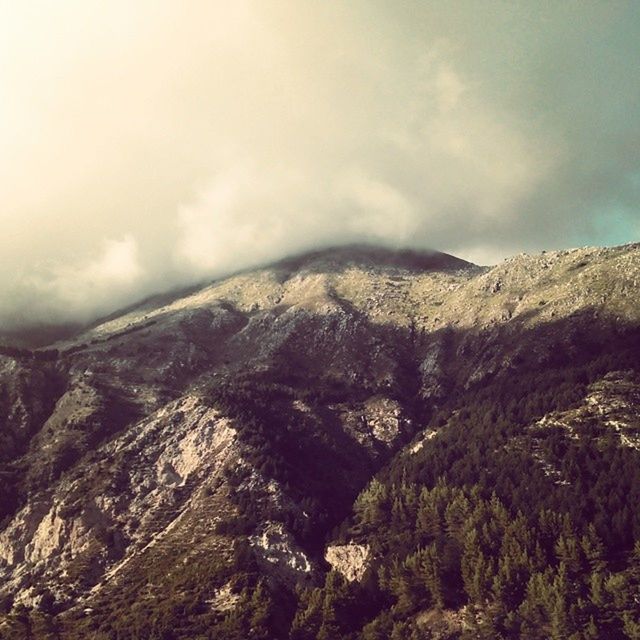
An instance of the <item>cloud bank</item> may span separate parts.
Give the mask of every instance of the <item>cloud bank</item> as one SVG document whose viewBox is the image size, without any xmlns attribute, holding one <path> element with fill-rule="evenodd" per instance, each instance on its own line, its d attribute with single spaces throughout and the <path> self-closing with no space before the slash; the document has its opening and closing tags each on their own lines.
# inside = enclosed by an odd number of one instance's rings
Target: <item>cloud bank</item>
<svg viewBox="0 0 640 640">
<path fill-rule="evenodd" d="M 640 6 L 629 2 L 511 3 L 455 0 L 451 2 L 357 0 L 348 3 L 296 0 L 175 1 L 26 0 L 20 3 L 0 3 L 0 224 L 0 326 L 14 327 L 36 322 L 86 321 L 148 294 L 318 246 L 358 241 L 443 250 L 484 264 L 519 251 L 640 240 Z"/>
</svg>

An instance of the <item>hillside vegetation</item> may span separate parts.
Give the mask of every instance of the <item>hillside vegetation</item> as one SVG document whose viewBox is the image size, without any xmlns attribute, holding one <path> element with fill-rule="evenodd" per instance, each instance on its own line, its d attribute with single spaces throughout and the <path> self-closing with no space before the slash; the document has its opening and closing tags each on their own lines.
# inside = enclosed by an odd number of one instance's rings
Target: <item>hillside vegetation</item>
<svg viewBox="0 0 640 640">
<path fill-rule="evenodd" d="M 493 268 L 477 267 L 451 256 L 355 247 L 312 253 L 221 280 L 183 295 L 152 299 L 72 337 L 39 349 L 3 348 L 0 363 L 0 639 L 73 640 L 316 639 L 527 638 L 541 639 L 640 638 L 640 311 L 640 245 L 606 249 L 589 248 L 513 258 Z"/>
</svg>

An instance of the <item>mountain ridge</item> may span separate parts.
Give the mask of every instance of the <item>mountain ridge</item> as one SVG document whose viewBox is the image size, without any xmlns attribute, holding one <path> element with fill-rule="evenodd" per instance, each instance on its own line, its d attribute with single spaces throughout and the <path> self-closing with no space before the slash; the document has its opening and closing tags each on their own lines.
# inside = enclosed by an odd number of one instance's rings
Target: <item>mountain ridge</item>
<svg viewBox="0 0 640 640">
<path fill-rule="evenodd" d="M 468 502 L 479 512 L 488 509 L 491 486 L 507 510 L 559 509 L 580 524 L 589 512 L 603 544 L 623 551 L 624 564 L 640 532 L 640 521 L 622 504 L 600 500 L 599 485 L 612 496 L 640 494 L 640 479 L 636 483 L 640 308 L 634 296 L 640 279 L 640 245 L 517 256 L 489 269 L 445 256 L 360 252 L 319 253 L 231 276 L 156 306 L 134 307 L 72 339 L 40 351 L 0 355 L 1 475 L 0 552 L 0 637 L 20 638 L 42 625 L 38 638 L 219 637 L 310 638 L 329 633 L 330 620 L 315 612 L 314 598 L 333 603 L 337 638 L 389 637 L 394 628 L 417 634 L 451 623 L 444 637 L 460 637 L 485 617 L 505 631 L 505 618 L 483 604 L 490 592 L 458 577 L 467 531 L 454 534 L 448 523 L 437 538 L 410 519 L 423 489 L 426 510 Z M 441 596 L 417 586 L 411 563 L 431 544 L 446 564 L 447 584 Z M 618 478 L 591 480 L 577 472 L 574 456 L 588 456 L 596 476 L 617 458 Z M 517 604 L 501 602 L 522 633 L 528 622 L 521 582 Z M 602 627 L 618 633 L 624 620 L 621 615 Z M 528 481 L 544 488 L 537 499 L 526 490 Z M 549 571 L 558 571 L 552 543 L 547 560 Z M 499 564 L 498 539 L 485 542 Z M 360 604 L 347 616 L 341 610 L 355 597 Z M 573 430 L 548 426 L 564 422 L 576 425 Z M 612 557 L 611 572 L 620 571 L 620 559 Z M 396 574 L 396 560 L 410 563 Z M 532 536 L 542 536 L 532 519 Z"/>
</svg>

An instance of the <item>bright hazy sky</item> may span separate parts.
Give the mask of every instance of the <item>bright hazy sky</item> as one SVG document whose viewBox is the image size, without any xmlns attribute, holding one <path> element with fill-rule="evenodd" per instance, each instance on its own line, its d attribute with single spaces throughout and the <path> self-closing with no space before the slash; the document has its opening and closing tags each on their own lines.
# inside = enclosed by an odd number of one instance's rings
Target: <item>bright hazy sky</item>
<svg viewBox="0 0 640 640">
<path fill-rule="evenodd" d="M 615 244 L 640 240 L 640 3 L 635 1 L 343 0 L 0 0 L 0 324 L 91 318 L 147 294 L 316 246 L 352 241 L 441 249 L 480 263 L 495 262 L 512 253 L 590 244 Z"/>
</svg>

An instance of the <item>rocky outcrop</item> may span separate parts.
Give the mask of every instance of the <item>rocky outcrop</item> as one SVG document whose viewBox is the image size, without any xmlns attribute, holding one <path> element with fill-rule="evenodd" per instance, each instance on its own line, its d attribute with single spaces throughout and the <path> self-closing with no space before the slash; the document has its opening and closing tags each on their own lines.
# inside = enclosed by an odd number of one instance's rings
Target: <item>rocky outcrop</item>
<svg viewBox="0 0 640 640">
<path fill-rule="evenodd" d="M 0 574 L 4 579 L 3 590 L 13 592 L 28 588 L 35 574 L 46 580 L 60 602 L 67 600 L 83 589 L 105 580 L 143 548 L 156 542 L 188 510 L 194 494 L 203 487 L 216 485 L 233 448 L 235 432 L 231 424 L 214 409 L 205 405 L 195 396 L 188 396 L 178 401 L 171 403 L 98 450 L 98 465 L 77 467 L 54 487 L 26 504 L 0 534 Z"/>
<path fill-rule="evenodd" d="M 227 583 L 216 590 L 213 598 L 207 602 L 211 607 L 213 609 L 220 612 L 225 612 L 234 610 L 240 600 L 239 594 L 235 593 L 230 583 Z"/>
<path fill-rule="evenodd" d="M 405 426 L 402 409 L 399 403 L 388 398 L 380 397 L 374 397 L 367 400 L 364 404 L 364 419 L 373 436 L 376 440 L 389 446 L 393 445 L 401 434 Z"/>
<path fill-rule="evenodd" d="M 362 580 L 370 562 L 370 550 L 368 546 L 354 543 L 328 546 L 325 553 L 325 559 L 333 569 L 341 574 L 346 579 L 351 582 Z"/>
<path fill-rule="evenodd" d="M 258 558 L 280 577 L 290 584 L 294 584 L 304 581 L 313 580 L 314 568 L 310 560 L 303 550 L 298 546 L 292 536 L 281 523 L 271 522 L 265 524 L 260 533 L 250 538 L 250 543 L 257 553 Z"/>
<path fill-rule="evenodd" d="M 411 428 L 411 424 L 401 404 L 397 401 L 384 396 L 377 395 L 369 398 L 362 403 L 350 403 L 338 406 L 341 423 L 346 432 L 361 445 L 365 447 L 371 457 L 376 458 L 380 457 L 381 452 L 393 450 L 403 435 L 409 432 Z"/>
</svg>

